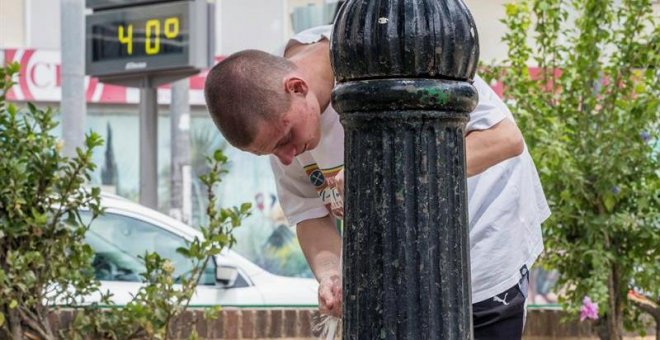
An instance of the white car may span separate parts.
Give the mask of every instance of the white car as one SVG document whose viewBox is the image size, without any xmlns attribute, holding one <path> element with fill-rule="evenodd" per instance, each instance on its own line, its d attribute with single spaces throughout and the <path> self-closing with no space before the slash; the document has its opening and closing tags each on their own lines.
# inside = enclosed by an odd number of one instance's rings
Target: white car
<svg viewBox="0 0 660 340">
<path fill-rule="evenodd" d="M 157 252 L 163 257 L 171 260 L 176 268 L 174 274 L 175 278 L 191 269 L 191 262 L 175 251 L 178 247 L 183 247 L 196 236 L 202 238 L 201 233 L 195 229 L 163 214 L 117 196 L 103 194 L 101 203 L 107 212 L 93 221 L 85 239 L 94 250 L 95 254 L 93 265 L 96 277 L 100 280 L 102 292 L 109 291 L 113 294 L 112 301 L 119 305 L 127 304 L 142 285 L 140 273 L 146 272 L 144 266 L 138 257 L 148 252 Z M 318 283 L 313 279 L 285 277 L 272 274 L 268 272 L 231 250 L 224 250 L 221 254 L 210 261 L 191 301 L 191 306 L 205 306 L 214 305 L 244 307 L 316 307 Z"/>
</svg>

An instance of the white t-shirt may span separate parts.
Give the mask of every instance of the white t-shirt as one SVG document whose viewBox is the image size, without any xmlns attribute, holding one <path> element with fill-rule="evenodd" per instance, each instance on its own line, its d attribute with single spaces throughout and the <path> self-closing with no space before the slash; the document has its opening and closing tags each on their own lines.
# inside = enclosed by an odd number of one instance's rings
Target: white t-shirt
<svg viewBox="0 0 660 340">
<path fill-rule="evenodd" d="M 540 224 L 551 215 L 535 167 L 526 146 L 522 154 L 493 166 L 479 175 L 467 179 L 472 290 L 472 303 L 478 303 L 513 287 L 521 278 L 520 269 L 525 264 L 529 269 L 543 249 Z M 297 160 L 287 166 L 271 155 L 271 165 L 275 175 L 279 199 L 290 224 L 296 224 L 306 220 L 326 216 L 331 210 L 340 207 L 341 203 L 335 192 L 327 187 L 324 178 L 333 176 L 344 167 L 344 131 L 336 111 L 330 105 L 321 115 L 321 141 L 317 147 L 298 156 Z M 473 84 L 478 91 L 479 101 L 477 108 L 471 114 L 465 132 L 489 129 L 504 119 L 513 120 L 512 114 L 497 95 L 478 75 Z M 297 34 L 290 42 L 313 43 L 325 38 L 329 39 L 332 26 L 321 26 Z"/>
</svg>

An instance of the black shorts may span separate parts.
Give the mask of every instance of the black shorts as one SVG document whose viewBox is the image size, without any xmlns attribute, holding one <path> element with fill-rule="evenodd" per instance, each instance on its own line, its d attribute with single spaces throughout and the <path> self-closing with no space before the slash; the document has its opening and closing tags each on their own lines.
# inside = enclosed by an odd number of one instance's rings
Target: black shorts
<svg viewBox="0 0 660 340">
<path fill-rule="evenodd" d="M 521 339 L 523 331 L 525 319 L 525 302 L 527 297 L 528 277 L 527 269 L 525 266 L 521 271 L 522 277 L 519 283 L 507 290 L 491 298 L 472 305 L 473 313 L 474 340 L 512 340 Z"/>
</svg>

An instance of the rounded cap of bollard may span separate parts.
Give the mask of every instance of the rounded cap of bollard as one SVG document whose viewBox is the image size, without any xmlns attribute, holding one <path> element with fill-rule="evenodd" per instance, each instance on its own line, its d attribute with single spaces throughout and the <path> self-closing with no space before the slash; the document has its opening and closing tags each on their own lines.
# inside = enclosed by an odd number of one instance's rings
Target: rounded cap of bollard
<svg viewBox="0 0 660 340">
<path fill-rule="evenodd" d="M 331 44 L 331 59 L 337 82 L 343 82 L 357 80 L 391 78 L 426 78 L 471 81 L 475 75 L 479 56 L 478 34 L 472 15 L 462 0 L 392 0 L 384 1 L 362 0 L 350 0 L 344 4 L 334 26 Z"/>
</svg>

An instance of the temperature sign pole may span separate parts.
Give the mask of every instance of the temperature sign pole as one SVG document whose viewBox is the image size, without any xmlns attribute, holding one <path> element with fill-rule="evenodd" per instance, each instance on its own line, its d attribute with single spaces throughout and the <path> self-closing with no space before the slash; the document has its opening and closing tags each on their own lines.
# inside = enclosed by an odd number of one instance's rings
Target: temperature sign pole
<svg viewBox="0 0 660 340">
<path fill-rule="evenodd" d="M 211 65 L 214 51 L 213 44 L 213 7 L 205 0 L 179 0 L 175 1 L 153 0 L 87 0 L 87 7 L 95 11 L 86 17 L 86 74 L 97 77 L 102 82 L 140 88 L 140 203 L 151 208 L 157 208 L 157 119 L 158 115 L 157 86 L 188 77 Z"/>
<path fill-rule="evenodd" d="M 140 160 L 139 202 L 143 205 L 154 209 L 158 209 L 157 184 L 157 153 L 158 147 L 157 142 L 158 138 L 157 127 L 158 120 L 157 91 L 157 87 L 146 85 L 140 89 L 140 102 L 139 106 L 140 112 L 139 126 L 140 140 L 139 150 Z"/>
</svg>

